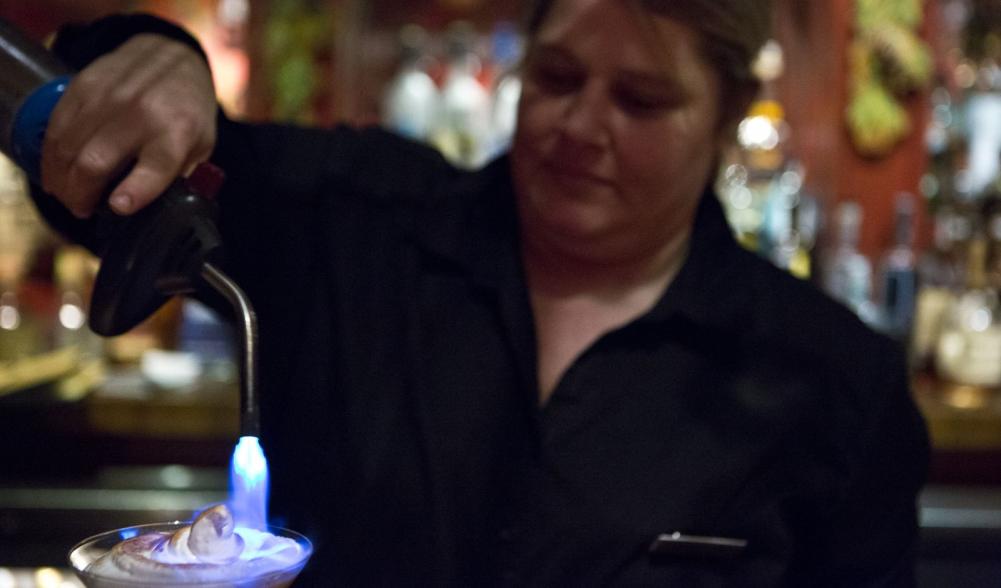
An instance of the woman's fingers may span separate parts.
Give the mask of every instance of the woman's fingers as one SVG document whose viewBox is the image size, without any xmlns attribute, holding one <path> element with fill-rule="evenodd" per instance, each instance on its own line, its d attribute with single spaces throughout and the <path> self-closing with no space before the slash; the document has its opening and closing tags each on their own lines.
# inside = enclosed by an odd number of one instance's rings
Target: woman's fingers
<svg viewBox="0 0 1001 588">
<path fill-rule="evenodd" d="M 139 35 L 114 52 L 96 61 L 75 78 L 53 113 L 43 146 L 42 167 L 42 186 L 78 216 L 88 216 L 103 196 L 111 190 L 111 206 L 121 214 L 131 213 L 146 205 L 162 192 L 177 175 L 194 164 L 207 158 L 214 146 L 216 105 L 211 76 L 202 57 L 186 45 L 155 35 Z M 126 173 L 119 186 L 112 185 Z"/>
<path fill-rule="evenodd" d="M 76 150 L 76 158 L 68 164 L 63 164 L 62 183 L 58 196 L 62 203 L 75 215 L 82 218 L 90 215 L 100 200 L 110 182 L 124 171 L 136 149 L 140 148 L 141 135 L 134 131 L 130 132 L 126 125 L 113 123 L 94 132 L 88 142 Z"/>
<path fill-rule="evenodd" d="M 42 172 L 42 186 L 47 192 L 61 197 L 65 194 L 72 166 L 80 156 L 83 146 L 89 142 L 97 130 L 107 122 L 101 112 L 93 105 L 99 102 L 99 98 L 107 94 L 107 89 L 116 81 L 110 75 L 112 70 L 102 69 L 100 64 L 95 64 L 95 68 L 84 72 L 75 77 L 53 111 L 49 119 L 42 150 L 41 168 Z M 72 209 L 72 202 L 63 202 Z"/>
<path fill-rule="evenodd" d="M 117 214 L 130 214 L 146 206 L 162 193 L 176 177 L 184 172 L 192 153 L 189 136 L 183 131 L 175 130 L 161 136 L 159 140 L 144 144 L 139 152 L 135 164 L 124 178 L 112 191 L 109 200 L 109 205 Z M 201 161 L 207 158 L 208 153 L 195 151 Z"/>
<path fill-rule="evenodd" d="M 84 212 L 87 207 L 74 201 L 79 191 L 71 181 L 74 164 L 79 161 L 87 162 L 86 168 L 96 168 L 104 162 L 114 149 L 115 137 L 105 137 L 103 141 L 95 141 L 95 134 L 121 116 L 129 112 L 129 105 L 136 100 L 139 89 L 128 81 L 141 71 L 153 48 L 150 44 L 130 41 L 119 50 L 101 57 L 72 79 L 67 90 L 54 109 L 49 120 L 42 152 L 42 185 L 45 190 L 63 199 L 65 204 L 76 212 Z M 82 153 L 87 144 L 96 145 L 94 153 Z"/>
</svg>

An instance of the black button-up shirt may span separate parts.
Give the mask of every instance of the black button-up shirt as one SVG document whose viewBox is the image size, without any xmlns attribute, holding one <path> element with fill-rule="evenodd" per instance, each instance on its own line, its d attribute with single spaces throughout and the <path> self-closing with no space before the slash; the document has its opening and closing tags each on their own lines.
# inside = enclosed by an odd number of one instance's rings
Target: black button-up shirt
<svg viewBox="0 0 1001 588">
<path fill-rule="evenodd" d="M 927 448 L 923 424 L 909 396 L 902 352 L 807 284 L 779 271 L 736 245 L 713 193 L 706 192 L 697 215 L 688 260 L 652 311 L 598 339 L 571 364 L 544 409 L 538 407 L 533 322 L 517 244 L 518 228 L 506 158 L 473 175 L 457 172 L 421 148 L 376 131 L 309 132 L 229 126 L 218 154 L 224 167 L 274 170 L 248 184 L 231 184 L 222 206 L 229 241 L 260 240 L 230 267 L 260 301 L 269 379 L 268 445 L 274 446 L 276 512 L 289 513 L 291 526 L 311 533 L 319 547 L 311 570 L 355 585 L 394 584 L 549 586 L 622 585 L 863 585 L 882 581 L 907 583 L 916 528 L 914 498 L 923 478 Z M 657 536 L 676 533 L 747 541 L 742 551 L 650 553 Z"/>
<path fill-rule="evenodd" d="M 261 324 L 263 444 L 270 457 L 275 521 L 311 536 L 317 551 L 299 580 L 303 585 L 572 586 L 852 586 L 909 584 L 916 531 L 914 499 L 924 477 L 928 449 L 923 424 L 910 398 L 902 352 L 807 284 L 789 277 L 736 245 L 713 193 L 705 193 L 696 218 L 689 257 L 654 309 L 597 340 L 571 364 L 545 408 L 537 407 L 536 356 L 532 317 L 518 250 L 518 228 L 507 160 L 502 158 L 478 173 L 458 172 L 429 150 L 375 130 L 316 130 L 242 125 L 223 120 L 214 161 L 227 170 L 219 220 L 229 253 L 224 268 L 249 292 Z M 61 48 L 71 54 L 75 45 L 95 54 L 143 28 L 128 18 L 100 23 Z M 745 541 L 737 549 L 689 549 L 655 539 L 674 534 Z M 86 227 L 37 194 L 47 218 L 71 236 L 86 242 Z"/>
</svg>

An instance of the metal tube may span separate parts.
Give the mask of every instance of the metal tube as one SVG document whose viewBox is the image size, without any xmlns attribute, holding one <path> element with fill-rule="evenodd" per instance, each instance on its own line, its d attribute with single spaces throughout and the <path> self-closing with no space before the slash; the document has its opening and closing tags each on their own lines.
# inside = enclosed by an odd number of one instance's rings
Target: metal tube
<svg viewBox="0 0 1001 588">
<path fill-rule="evenodd" d="M 258 341 L 258 329 L 256 315 L 247 296 L 237 284 L 212 264 L 204 262 L 201 269 L 201 276 L 207 283 L 228 300 L 237 312 L 242 345 L 240 386 L 241 402 L 241 436 L 260 437 L 260 423 L 258 389 L 257 355 Z"/>
</svg>

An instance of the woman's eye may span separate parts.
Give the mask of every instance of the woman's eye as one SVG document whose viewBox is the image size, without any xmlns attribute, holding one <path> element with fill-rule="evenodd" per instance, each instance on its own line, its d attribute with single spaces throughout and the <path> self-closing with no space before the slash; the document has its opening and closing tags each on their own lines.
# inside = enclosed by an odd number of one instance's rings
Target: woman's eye
<svg viewBox="0 0 1001 588">
<path fill-rule="evenodd" d="M 583 75 L 572 69 L 542 65 L 530 68 L 529 73 L 530 78 L 545 91 L 555 94 L 562 94 L 572 92 L 581 86 L 583 82 Z"/>
<path fill-rule="evenodd" d="M 615 94 L 615 99 L 621 108 L 628 113 L 638 116 L 654 116 L 667 109 L 670 108 L 672 101 L 668 98 L 661 96 L 654 96 L 642 93 L 627 91 L 620 91 Z"/>
</svg>

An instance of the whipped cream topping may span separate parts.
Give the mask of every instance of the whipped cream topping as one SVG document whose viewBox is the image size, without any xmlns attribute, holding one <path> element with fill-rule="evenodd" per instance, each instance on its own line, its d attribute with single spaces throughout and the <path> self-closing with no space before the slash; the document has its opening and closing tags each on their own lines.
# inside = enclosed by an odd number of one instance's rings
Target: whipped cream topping
<svg viewBox="0 0 1001 588">
<path fill-rule="evenodd" d="M 293 539 L 277 536 L 268 532 L 235 526 L 233 516 L 225 505 L 217 505 L 201 513 L 191 525 L 182 527 L 173 532 L 154 532 L 127 539 L 117 544 L 106 554 L 88 566 L 85 573 L 110 579 L 149 583 L 231 582 L 248 579 L 296 566 L 308 557 L 310 550 Z"/>
</svg>

